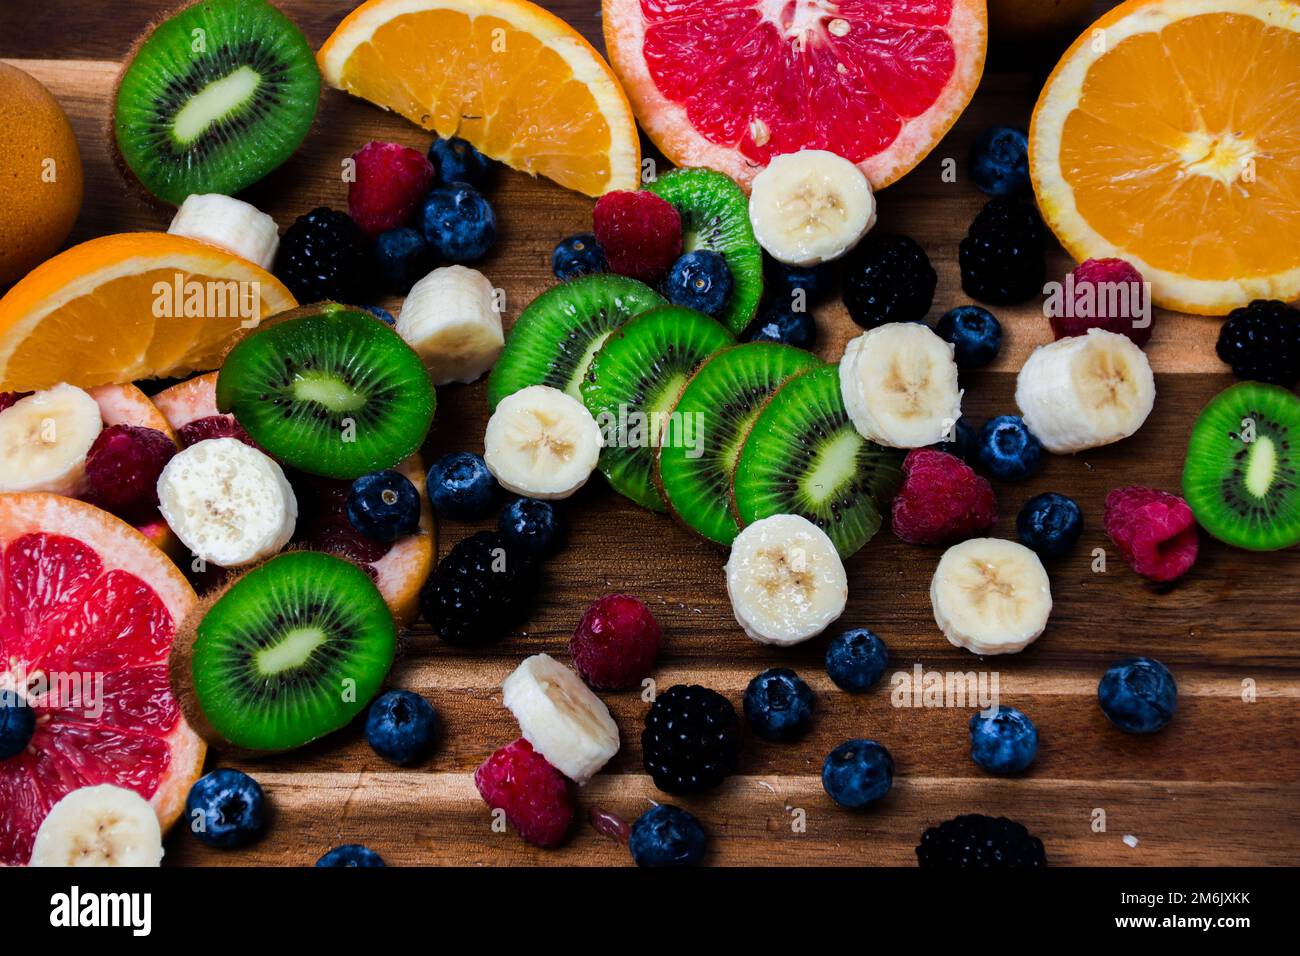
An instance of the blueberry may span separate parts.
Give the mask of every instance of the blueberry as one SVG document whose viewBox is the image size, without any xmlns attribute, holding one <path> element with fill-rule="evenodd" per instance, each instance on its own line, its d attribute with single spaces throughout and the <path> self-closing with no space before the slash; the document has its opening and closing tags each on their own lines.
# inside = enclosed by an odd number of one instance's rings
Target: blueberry
<svg viewBox="0 0 1300 956">
<path fill-rule="evenodd" d="M 315 867 L 351 867 L 355 868 L 384 867 L 385 863 L 379 855 L 369 848 L 359 844 L 345 844 L 333 848 L 316 861 Z"/>
<path fill-rule="evenodd" d="M 826 670 L 832 681 L 843 690 L 856 693 L 868 690 L 876 684 L 883 674 L 888 662 L 888 651 L 884 642 L 869 629 L 857 628 L 842 632 L 832 639 L 827 649 L 825 660 Z"/>
<path fill-rule="evenodd" d="M 439 731 L 439 719 L 436 711 L 422 696 L 408 691 L 388 691 L 376 699 L 369 707 L 365 725 L 367 739 L 373 750 L 382 758 L 397 765 L 411 765 L 419 762 L 431 753 Z"/>
<path fill-rule="evenodd" d="M 809 267 L 788 265 L 764 255 L 764 291 L 773 303 L 795 308 L 815 304 L 825 299 L 834 291 L 839 279 L 839 261 L 832 261 Z"/>
<path fill-rule="evenodd" d="M 942 451 L 960 458 L 968 464 L 974 465 L 979 460 L 977 429 L 963 417 L 957 420 L 954 424 L 949 438 L 939 442 L 930 447 Z"/>
<path fill-rule="evenodd" d="M 428 157 L 435 167 L 442 183 L 461 182 L 480 189 L 489 188 L 495 167 L 491 161 L 465 140 L 460 138 L 443 139 L 438 137 L 432 144 L 428 152 Z"/>
<path fill-rule="evenodd" d="M 496 218 L 491 206 L 485 198 L 472 187 L 463 183 L 453 182 L 448 185 L 432 189 L 425 201 L 422 216 L 422 231 L 427 242 L 441 259 L 455 263 L 466 263 L 478 260 L 488 252 L 496 238 Z"/>
<path fill-rule="evenodd" d="M 812 313 L 805 311 L 796 311 L 783 305 L 773 305 L 768 307 L 760 317 L 751 324 L 742 337 L 745 341 L 781 343 L 804 349 L 812 349 L 816 339 L 816 324 Z"/>
<path fill-rule="evenodd" d="M 0 691 L 0 760 L 10 759 L 25 751 L 34 733 L 36 722 L 34 710 L 13 690 Z"/>
<path fill-rule="evenodd" d="M 999 197 L 1028 192 L 1031 184 L 1028 163 L 1028 147 L 1027 134 L 1023 129 L 1011 127 L 992 127 L 984 131 L 973 144 L 970 155 L 971 175 L 977 187 L 986 194 Z"/>
<path fill-rule="evenodd" d="M 794 671 L 787 668 L 771 668 L 762 672 L 749 682 L 743 698 L 744 713 L 754 732 L 761 738 L 771 741 L 789 741 L 802 736 L 811 726 L 815 698 L 810 688 Z"/>
<path fill-rule="evenodd" d="M 670 268 L 665 284 L 665 294 L 672 303 L 712 316 L 718 316 L 725 307 L 732 291 L 733 277 L 725 259 L 718 253 L 706 250 L 695 250 L 684 254 L 676 260 Z"/>
<path fill-rule="evenodd" d="M 1015 773 L 1023 770 L 1034 761 L 1038 746 L 1038 733 L 1033 723 L 1024 713 L 1012 707 L 1000 706 L 994 715 L 986 717 L 983 712 L 975 713 L 969 721 L 972 759 L 977 765 L 993 773 Z"/>
<path fill-rule="evenodd" d="M 563 529 L 555 508 L 551 502 L 532 498 L 520 498 L 513 501 L 503 509 L 498 522 L 498 529 L 507 540 L 522 546 L 534 555 L 543 556 L 553 553 L 558 549 Z"/>
<path fill-rule="evenodd" d="M 551 263 L 552 271 L 558 280 L 567 281 L 584 275 L 608 272 L 608 264 L 603 251 L 592 233 L 582 233 L 568 237 L 557 244 L 552 254 Z"/>
<path fill-rule="evenodd" d="M 440 515 L 459 520 L 474 520 L 486 517 L 493 507 L 498 485 L 481 456 L 467 452 L 448 453 L 435 461 L 428 473 L 427 484 L 431 504 Z"/>
<path fill-rule="evenodd" d="M 836 804 L 849 809 L 861 809 L 884 797 L 891 790 L 894 768 L 892 757 L 884 746 L 874 740 L 858 739 L 844 742 L 834 749 L 825 759 L 822 772 L 822 782 L 827 793 Z"/>
<path fill-rule="evenodd" d="M 1161 730 L 1174 715 L 1177 703 L 1177 688 L 1173 676 L 1165 666 L 1154 659 L 1138 657 L 1123 660 L 1111 666 L 1105 673 L 1098 686 L 1098 697 L 1101 708 L 1110 721 L 1124 731 L 1135 734 L 1149 734 Z"/>
<path fill-rule="evenodd" d="M 399 472 L 390 469 L 363 476 L 352 483 L 346 501 L 346 516 L 353 529 L 363 536 L 375 541 L 390 542 L 418 531 L 421 508 L 420 494 L 413 483 Z"/>
<path fill-rule="evenodd" d="M 1018 416 L 1002 415 L 987 421 L 981 429 L 978 437 L 979 457 L 984 466 L 996 477 L 1010 481 L 1022 480 L 1035 472 L 1041 464 L 1043 452 L 1041 444 Z"/>
<path fill-rule="evenodd" d="M 998 353 L 1002 339 L 1002 329 L 997 319 L 987 310 L 977 306 L 960 306 L 942 314 L 935 327 L 935 331 L 940 337 L 954 346 L 954 357 L 959 368 L 968 369 L 978 368 L 991 363 Z"/>
<path fill-rule="evenodd" d="M 258 837 L 265 827 L 265 798 L 261 786 L 248 775 L 234 769 L 218 769 L 203 776 L 192 786 L 187 797 L 185 817 L 192 832 L 199 841 L 211 847 L 230 848 L 244 846 Z"/>
<path fill-rule="evenodd" d="M 366 306 L 364 309 L 389 326 L 395 326 L 396 321 L 393 315 L 387 310 L 378 306 Z"/>
<path fill-rule="evenodd" d="M 689 812 L 671 804 L 660 804 L 645 812 L 635 821 L 630 829 L 628 845 L 635 863 L 642 867 L 672 867 L 696 865 L 703 859 L 708 838 L 698 820 Z"/>
<path fill-rule="evenodd" d="M 1016 524 L 1018 537 L 1023 544 L 1045 557 L 1059 557 L 1067 553 L 1078 541 L 1082 528 L 1082 514 L 1079 505 L 1072 499 L 1061 494 L 1048 492 L 1038 495 L 1027 501 L 1018 514 Z"/>
<path fill-rule="evenodd" d="M 387 230 L 379 234 L 375 240 L 374 251 L 379 275 L 385 288 L 394 294 L 403 295 L 409 292 L 412 285 L 426 274 L 432 266 L 431 250 L 420 231 L 413 228 L 405 227 Z"/>
</svg>

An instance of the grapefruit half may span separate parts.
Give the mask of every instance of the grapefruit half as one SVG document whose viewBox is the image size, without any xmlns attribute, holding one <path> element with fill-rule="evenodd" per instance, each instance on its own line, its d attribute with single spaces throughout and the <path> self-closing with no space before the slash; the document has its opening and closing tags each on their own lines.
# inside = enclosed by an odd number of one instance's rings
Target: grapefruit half
<svg viewBox="0 0 1300 956">
<path fill-rule="evenodd" d="M 805 149 L 831 150 L 857 163 L 876 189 L 891 184 L 921 161 L 949 129 L 970 100 L 982 72 L 986 46 L 986 13 L 984 0 L 602 0 L 606 48 L 644 130 L 669 160 L 680 166 L 707 166 L 726 173 L 746 188 L 773 156 Z"/>
<path fill-rule="evenodd" d="M 138 531 L 106 512 L 76 500 L 46 493 L 0 494 L 0 688 L 17 691 L 35 711 L 36 729 L 26 750 L 0 762 L 0 865 L 26 864 L 37 830 L 52 806 L 71 790 L 106 783 L 136 791 L 151 802 L 164 830 L 180 816 L 190 786 L 200 773 L 206 749 L 184 720 L 168 682 L 167 659 L 178 624 L 196 603 L 196 596 L 176 566 Z"/>
</svg>

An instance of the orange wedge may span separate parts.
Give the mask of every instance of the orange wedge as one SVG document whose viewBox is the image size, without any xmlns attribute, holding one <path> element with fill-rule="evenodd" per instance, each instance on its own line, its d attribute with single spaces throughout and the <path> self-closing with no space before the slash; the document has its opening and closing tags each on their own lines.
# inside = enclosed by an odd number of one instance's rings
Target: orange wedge
<svg viewBox="0 0 1300 956">
<path fill-rule="evenodd" d="M 1129 0 L 1104 15 L 1071 46 L 1048 79 L 1034 111 L 1030 137 L 1031 173 L 1040 208 L 1061 243 L 1075 258 L 1120 257 L 1131 261 L 1148 278 L 1157 305 L 1199 314 L 1221 315 L 1256 298 L 1295 299 L 1300 293 L 1300 5 L 1291 0 Z"/>
<path fill-rule="evenodd" d="M 0 300 L 0 391 L 37 390 L 65 382 L 85 387 L 184 374 L 192 370 L 215 368 L 230 345 L 265 317 L 296 306 L 293 296 L 273 275 L 240 257 L 196 240 L 160 233 L 127 233 L 95 239 L 69 249 L 33 270 Z"/>
<path fill-rule="evenodd" d="M 592 197 L 613 190 L 638 188 L 640 169 L 639 140 L 628 99 L 608 64 L 578 32 L 549 12 L 524 0 L 369 0 L 344 19 L 318 53 L 319 66 L 326 83 L 395 112 L 442 137 L 461 136 L 489 156 L 532 175 L 543 175 L 566 187 Z"/>
</svg>

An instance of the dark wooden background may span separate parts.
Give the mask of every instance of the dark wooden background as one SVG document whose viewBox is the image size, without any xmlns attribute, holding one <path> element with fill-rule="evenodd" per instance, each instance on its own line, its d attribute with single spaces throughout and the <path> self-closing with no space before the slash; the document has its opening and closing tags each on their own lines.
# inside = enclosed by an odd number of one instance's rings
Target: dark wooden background
<svg viewBox="0 0 1300 956">
<path fill-rule="evenodd" d="M 1023 778 L 995 779 L 971 763 L 966 726 L 970 709 L 894 709 L 885 683 L 864 697 L 836 691 L 821 667 L 825 638 L 783 652 L 750 642 L 734 623 L 722 582 L 724 556 L 667 519 L 637 509 L 594 481 L 564 508 L 572 530 L 566 549 L 548 565 L 542 596 L 526 630 L 478 653 L 451 650 L 420 629 L 409 635 L 390 683 L 426 694 L 443 716 L 447 733 L 435 756 L 419 769 L 396 769 L 375 757 L 356 728 L 297 753 L 254 763 L 210 758 L 209 766 L 232 764 L 252 772 L 268 790 L 275 814 L 265 840 L 240 852 L 209 851 L 181 832 L 168 838 L 168 861 L 205 864 L 309 864 L 333 844 L 363 841 L 393 864 L 625 864 L 630 856 L 587 824 L 587 813 L 598 806 L 631 820 L 663 796 L 641 770 L 639 736 L 646 705 L 635 692 L 604 695 L 623 734 L 623 750 L 579 796 L 579 819 L 562 850 L 528 848 L 512 833 L 494 833 L 471 772 L 491 751 L 518 736 L 512 717 L 500 705 L 499 683 L 524 655 L 544 651 L 567 660 L 567 639 L 587 603 L 606 592 L 629 591 L 649 603 L 666 631 L 666 648 L 655 674 L 660 689 L 685 680 L 710 685 L 739 705 L 746 682 L 766 666 L 792 665 L 817 692 L 817 726 L 804 742 L 777 746 L 747 736 L 740 772 L 714 793 L 678 801 L 698 815 L 712 835 L 710 861 L 717 864 L 909 864 L 922 829 L 962 812 L 1006 813 L 1043 838 L 1052 864 L 1300 864 L 1300 560 L 1295 552 L 1251 555 L 1205 539 L 1197 567 L 1174 587 L 1153 587 L 1128 570 L 1101 530 L 1102 500 L 1113 487 L 1137 483 L 1177 491 L 1186 439 L 1197 410 L 1232 379 L 1212 354 L 1218 320 L 1159 314 L 1150 354 L 1158 375 L 1156 410 L 1141 433 L 1118 446 L 1055 459 L 1026 484 L 997 484 L 1001 516 L 993 534 L 1012 538 L 1016 511 L 1030 495 L 1052 489 L 1078 498 L 1085 512 L 1085 532 L 1074 554 L 1049 566 L 1056 605 L 1047 632 L 1024 654 L 982 661 L 949 645 L 933 624 L 927 586 L 940 550 L 904 546 L 885 533 L 848 563 L 852 596 L 841 626 L 870 626 L 889 643 L 894 670 L 997 671 L 1003 700 L 1029 713 L 1041 732 L 1039 760 Z M 119 231 L 166 228 L 167 218 L 132 199 L 113 170 L 104 137 L 108 97 L 119 63 L 138 31 L 168 5 L 137 0 L 43 0 L 38 4 L 0 3 L 0 57 L 34 74 L 52 89 L 73 119 L 87 169 L 87 198 L 73 240 Z M 990 124 L 1027 123 L 1042 75 L 1020 52 L 997 50 L 974 102 L 953 131 L 913 173 L 880 195 L 880 230 L 905 231 L 926 247 L 940 275 L 933 315 L 964 302 L 956 269 L 956 246 L 984 197 L 965 179 L 964 158 L 974 135 Z M 346 206 L 339 162 L 375 137 L 425 147 L 428 135 L 363 103 L 326 90 L 315 131 L 292 161 L 246 195 L 285 226 L 316 205 Z M 509 294 L 507 321 L 550 283 L 549 254 L 556 240 L 590 227 L 590 200 L 511 172 L 493 193 L 502 237 L 482 270 Z M 1131 737 L 1109 726 L 1096 704 L 1096 685 L 1108 662 L 1136 653 L 1155 656 L 1171 667 L 1181 689 L 1177 716 L 1164 733 Z M 898 766 L 894 790 L 878 807 L 855 814 L 834 807 L 818 777 L 824 754 L 846 738 L 866 736 L 887 744 Z M 1013 409 L 1014 377 L 1028 351 L 1051 338 L 1039 307 L 999 310 L 1008 340 L 995 366 L 963 377 L 967 413 L 975 422 Z M 485 412 L 483 385 L 442 387 L 428 454 L 463 448 L 480 451 Z M 321 0 L 279 0 L 317 46 L 353 5 Z M 834 361 L 856 330 L 838 303 L 819 316 L 823 356 Z M 601 46 L 596 0 L 555 0 L 548 5 Z M 440 554 L 474 527 L 445 523 L 440 530 Z M 944 158 L 958 160 L 958 182 L 940 178 Z M 1091 552 L 1106 548 L 1107 572 L 1091 572 Z M 1072 263 L 1054 249 L 1049 269 L 1059 277 Z M 1098 809 L 1106 815 L 1104 833 L 1093 828 Z"/>
</svg>

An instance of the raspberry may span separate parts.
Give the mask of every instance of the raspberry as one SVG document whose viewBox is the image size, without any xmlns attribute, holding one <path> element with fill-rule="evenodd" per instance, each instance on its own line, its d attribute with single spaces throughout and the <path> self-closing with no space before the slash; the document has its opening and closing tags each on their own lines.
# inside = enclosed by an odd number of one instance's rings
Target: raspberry
<svg viewBox="0 0 1300 956">
<path fill-rule="evenodd" d="M 597 201 L 593 213 L 594 233 L 612 271 L 652 284 L 663 277 L 682 252 L 681 220 L 677 210 L 667 201 L 652 193 L 644 191 L 614 191 L 603 196 Z"/>
<path fill-rule="evenodd" d="M 1290 387 L 1300 378 L 1300 311 L 1277 300 L 1254 300 L 1247 306 L 1232 311 L 1220 331 L 1216 347 L 1217 356 L 1230 367 L 1238 377 Z"/>
<path fill-rule="evenodd" d="M 659 694 L 647 714 L 641 739 L 644 766 L 658 788 L 668 793 L 683 794 L 699 793 L 716 786 L 738 766 L 741 746 L 741 734 L 739 718 L 732 703 L 716 691 L 697 685 L 677 685 Z"/>
<path fill-rule="evenodd" d="M 211 439 L 229 437 L 235 438 L 252 447 L 258 447 L 248 434 L 232 415 L 218 414 L 193 420 L 180 427 L 176 432 L 182 447 L 188 447 L 201 441 Z"/>
<path fill-rule="evenodd" d="M 1046 235 L 1041 216 L 1031 204 L 1012 199 L 993 199 L 987 203 L 976 217 L 959 247 L 959 260 L 963 290 L 974 299 L 991 304 L 1015 304 L 1029 300 L 1042 291 L 1045 273 Z"/>
<path fill-rule="evenodd" d="M 346 213 L 322 207 L 298 218 L 282 238 L 273 270 L 301 304 L 332 300 L 347 303 L 366 301 L 375 276 L 375 269 L 367 237 Z"/>
<path fill-rule="evenodd" d="M 88 487 L 87 500 L 114 513 L 136 514 L 158 506 L 157 481 L 163 469 L 177 451 L 175 444 L 168 436 L 154 429 L 121 424 L 111 426 L 100 433 L 88 452 L 85 469 Z"/>
<path fill-rule="evenodd" d="M 604 597 L 592 604 L 584 614 L 571 639 L 570 650 L 577 671 L 592 688 L 616 690 L 635 686 L 649 674 L 661 645 L 662 635 L 659 625 L 646 605 L 630 595 L 615 594 Z"/>
<path fill-rule="evenodd" d="M 910 451 L 903 462 L 904 479 L 892 503 L 892 529 L 897 538 L 912 544 L 943 544 L 963 539 L 993 525 L 997 519 L 996 497 L 988 480 L 978 475 L 957 456 L 931 449 L 921 448 Z"/>
<path fill-rule="evenodd" d="M 546 848 L 553 848 L 562 842 L 574 819 L 574 805 L 566 778 L 533 749 L 527 740 L 521 738 L 495 752 L 475 771 L 474 780 L 480 794 L 490 808 L 503 810 L 507 820 L 525 841 Z"/>
<path fill-rule="evenodd" d="M 901 235 L 871 236 L 852 252 L 845 267 L 843 299 L 851 318 L 860 326 L 870 329 L 886 323 L 923 320 L 932 304 L 938 278 L 925 251 L 911 238 Z"/>
<path fill-rule="evenodd" d="M 1055 339 L 1084 334 L 1093 327 L 1128 336 L 1136 345 L 1145 346 L 1152 334 L 1153 320 L 1149 299 L 1143 297 L 1144 283 L 1140 272 L 1127 261 L 1117 258 L 1087 259 L 1072 271 L 1072 283 L 1066 283 L 1066 297 L 1057 311 L 1070 314 L 1048 315 Z M 1145 316 L 1137 311 L 1146 308 Z"/>
<path fill-rule="evenodd" d="M 1136 573 L 1153 581 L 1164 582 L 1175 580 L 1191 568 L 1197 558 L 1199 538 L 1193 513 L 1184 499 L 1159 490 L 1135 486 L 1112 490 L 1105 499 L 1104 526 L 1107 534 L 1120 550 L 1125 560 Z"/>
<path fill-rule="evenodd" d="M 428 158 L 419 151 L 393 143 L 374 141 L 365 145 L 352 156 L 355 166 L 355 179 L 349 186 L 348 211 L 361 230 L 373 238 L 383 231 L 411 224 L 423 199 L 432 187 L 435 179 L 435 170 Z"/>
<path fill-rule="evenodd" d="M 0 411 L 3 411 L 16 403 L 22 399 L 30 396 L 33 392 L 0 392 Z"/>
</svg>

